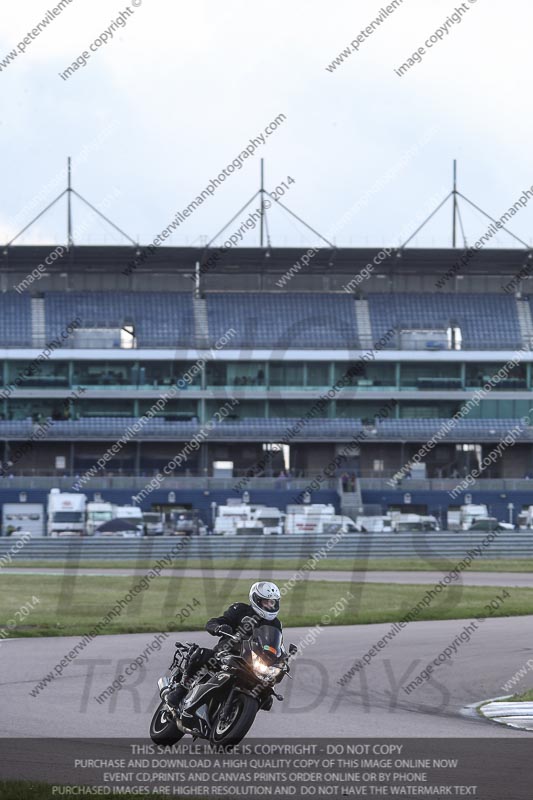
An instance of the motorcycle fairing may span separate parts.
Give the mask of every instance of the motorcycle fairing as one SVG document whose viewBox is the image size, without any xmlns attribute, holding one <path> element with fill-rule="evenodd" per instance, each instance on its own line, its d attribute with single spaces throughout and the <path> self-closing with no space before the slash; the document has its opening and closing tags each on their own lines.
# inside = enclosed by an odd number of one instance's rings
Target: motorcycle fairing
<svg viewBox="0 0 533 800">
<path fill-rule="evenodd" d="M 183 712 L 192 713 L 200 706 L 208 702 L 216 694 L 223 689 L 232 676 L 224 673 L 217 673 L 206 682 L 196 685 L 187 696 L 183 705 Z"/>
</svg>

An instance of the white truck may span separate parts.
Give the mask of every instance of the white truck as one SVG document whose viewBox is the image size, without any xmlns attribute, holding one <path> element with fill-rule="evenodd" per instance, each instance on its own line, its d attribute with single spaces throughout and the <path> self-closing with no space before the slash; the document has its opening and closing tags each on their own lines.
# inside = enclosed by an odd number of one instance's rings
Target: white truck
<svg viewBox="0 0 533 800">
<path fill-rule="evenodd" d="M 356 528 L 358 532 L 377 533 L 388 533 L 392 532 L 392 517 L 388 515 L 371 515 L 367 516 L 358 516 L 355 522 Z"/>
<path fill-rule="evenodd" d="M 69 535 L 83 536 L 85 532 L 87 499 L 85 494 L 61 492 L 58 488 L 52 488 L 48 496 L 47 513 L 47 532 L 49 536 L 55 537 Z"/>
<path fill-rule="evenodd" d="M 399 532 L 432 531 L 437 531 L 440 529 L 436 517 L 429 515 L 423 515 L 412 513 L 391 512 L 392 522 L 392 532 Z"/>
<path fill-rule="evenodd" d="M 269 507 L 260 505 L 238 504 L 229 504 L 218 507 L 214 527 L 214 535 L 233 535 L 254 534 L 281 535 L 284 530 L 284 513 L 276 507 Z"/>
<path fill-rule="evenodd" d="M 504 522 L 499 522 L 490 516 L 487 505 L 483 504 L 464 504 L 459 509 L 452 507 L 448 510 L 448 524 L 447 526 L 449 530 L 460 530 L 464 531 L 477 530 L 491 530 L 496 523 L 500 530 L 515 530 L 512 524 Z"/>
<path fill-rule="evenodd" d="M 113 506 L 110 502 L 98 501 L 91 501 L 87 503 L 86 512 L 86 535 L 93 536 L 97 528 L 104 523 L 112 519 L 113 519 Z"/>
<path fill-rule="evenodd" d="M 147 536 L 164 535 L 164 525 L 165 521 L 163 513 L 150 511 L 151 512 L 144 512 L 142 515 L 144 526 L 144 531 Z"/>
<path fill-rule="evenodd" d="M 39 503 L 4 503 L 2 509 L 2 536 L 19 536 L 25 533 L 29 533 L 33 537 L 40 537 L 44 536 L 45 530 L 45 522 L 44 505 Z"/>
<path fill-rule="evenodd" d="M 126 505 L 122 506 L 116 505 L 114 508 L 114 518 L 128 520 L 135 524 L 135 528 L 138 534 L 142 537 L 144 530 L 143 514 L 140 507 L 131 505 Z"/>
<path fill-rule="evenodd" d="M 214 535 L 232 535 L 236 533 L 236 529 L 238 524 L 248 519 L 249 507 L 243 504 L 239 505 L 232 505 L 218 506 L 216 510 L 216 515 L 213 530 Z"/>
<path fill-rule="evenodd" d="M 480 518 L 473 522 L 468 531 L 495 531 L 514 530 L 514 526 L 510 523 L 500 522 L 494 517 L 488 517 L 484 518 Z"/>
<path fill-rule="evenodd" d="M 460 529 L 465 531 L 470 529 L 474 523 L 480 519 L 485 519 L 489 518 L 489 513 L 487 505 L 483 504 L 467 504 L 460 507 Z"/>
<path fill-rule="evenodd" d="M 525 531 L 533 529 L 533 505 L 525 506 L 524 505 L 517 517 L 517 529 L 521 531 Z"/>
<path fill-rule="evenodd" d="M 283 512 L 276 507 L 258 506 L 252 511 L 251 520 L 262 525 L 264 535 L 281 535 L 284 531 L 284 520 L 285 516 Z"/>
<path fill-rule="evenodd" d="M 338 532 L 347 533 L 357 533 L 357 528 L 353 520 L 346 516 L 336 514 L 334 506 L 330 504 L 311 504 L 307 505 L 288 505 L 285 520 L 285 534 L 325 534 Z"/>
</svg>

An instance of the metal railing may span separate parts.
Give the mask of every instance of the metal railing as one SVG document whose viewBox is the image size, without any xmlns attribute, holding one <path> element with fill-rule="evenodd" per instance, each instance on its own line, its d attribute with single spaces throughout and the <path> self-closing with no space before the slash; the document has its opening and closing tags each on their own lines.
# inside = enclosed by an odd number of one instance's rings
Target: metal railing
<svg viewBox="0 0 533 800">
<path fill-rule="evenodd" d="M 139 540 L 122 539 L 58 539 L 38 538 L 28 542 L 13 557 L 12 565 L 16 566 L 16 560 L 68 560 L 74 564 L 79 560 L 155 560 L 178 549 L 175 558 L 179 566 L 186 566 L 188 560 L 205 559 L 208 565 L 210 559 L 228 558 L 243 559 L 294 558 L 308 558 L 330 542 L 331 535 L 295 535 L 278 536 L 213 536 L 191 537 L 186 546 L 175 548 L 181 537 L 152 537 Z M 326 553 L 323 566 L 327 568 L 327 558 L 365 559 L 398 557 L 427 560 L 428 569 L 434 569 L 433 559 L 452 560 L 450 568 L 470 550 L 481 544 L 489 535 L 485 532 L 459 532 L 441 531 L 424 533 L 370 534 L 346 534 Z M 485 558 L 533 558 L 533 532 L 524 533 L 506 532 L 500 534 L 482 550 Z M 0 540 L 0 558 L 11 550 L 17 539 L 3 536 Z M 265 560 L 265 572 L 269 566 Z"/>
<path fill-rule="evenodd" d="M 450 491 L 456 487 L 460 479 L 404 479 L 393 488 L 386 477 L 358 477 L 358 485 L 361 490 L 410 492 L 419 490 L 428 491 Z M 39 475 L 28 474 L 0 477 L 0 490 L 48 490 L 55 487 L 69 491 L 79 475 L 43 475 L 41 471 Z M 160 488 L 166 490 L 232 490 L 246 473 L 230 478 L 219 478 L 199 476 L 176 476 L 162 479 Z M 311 481 L 317 476 L 314 472 L 307 476 L 291 477 L 254 477 L 246 479 L 246 483 L 239 491 L 254 489 L 265 490 L 282 490 L 293 491 L 306 489 Z M 128 475 L 112 476 L 108 475 L 95 477 L 88 480 L 84 487 L 93 490 L 106 490 L 113 489 L 138 491 L 145 487 L 151 476 Z M 478 478 L 474 490 L 479 491 L 506 492 L 511 491 L 527 491 L 533 493 L 533 480 L 521 478 L 494 479 L 488 478 Z M 339 478 L 332 477 L 321 482 L 321 489 L 336 491 L 341 491 Z"/>
<path fill-rule="evenodd" d="M 239 483 L 240 477 L 225 478 L 178 476 L 174 477 L 162 478 L 159 488 L 170 491 L 191 490 L 231 490 Z M 55 487 L 70 491 L 78 476 L 41 476 L 17 476 L 0 478 L 0 489 L 19 490 L 43 489 L 48 490 Z M 120 489 L 135 491 L 142 490 L 151 479 L 151 476 L 102 476 L 88 479 L 83 489 L 99 490 Z M 305 489 L 312 478 L 253 477 L 246 479 L 246 483 L 238 490 L 241 492 L 252 489 L 296 491 Z M 324 479 L 321 485 L 321 489 L 338 490 L 338 478 Z"/>
</svg>

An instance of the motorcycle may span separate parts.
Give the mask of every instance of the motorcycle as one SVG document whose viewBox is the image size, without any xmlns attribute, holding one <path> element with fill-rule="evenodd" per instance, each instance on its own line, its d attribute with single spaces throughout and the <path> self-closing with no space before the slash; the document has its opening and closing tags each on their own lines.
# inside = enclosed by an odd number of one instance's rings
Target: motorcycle
<svg viewBox="0 0 533 800">
<path fill-rule="evenodd" d="M 169 675 L 158 679 L 161 701 L 151 721 L 150 738 L 158 745 L 173 745 L 186 734 L 209 740 L 212 745 L 233 745 L 239 743 L 250 729 L 259 710 L 269 710 L 275 697 L 279 701 L 284 699 L 273 687 L 290 673 L 289 660 L 297 653 L 297 646 L 290 644 L 288 654 L 284 648 L 281 630 L 269 624 L 261 624 L 245 638 L 227 633 L 221 634 L 229 640 L 209 659 L 208 667 L 200 668 L 187 692 L 176 707 L 167 702 L 168 695 L 179 687 L 191 655 L 199 648 L 196 644 L 175 642 L 176 648 Z"/>
</svg>

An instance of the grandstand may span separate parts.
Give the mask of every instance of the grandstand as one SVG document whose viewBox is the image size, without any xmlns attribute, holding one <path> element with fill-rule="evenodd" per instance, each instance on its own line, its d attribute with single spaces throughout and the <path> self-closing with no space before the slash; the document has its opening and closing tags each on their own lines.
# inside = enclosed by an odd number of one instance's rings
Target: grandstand
<svg viewBox="0 0 533 800">
<path fill-rule="evenodd" d="M 206 426 L 229 396 L 239 401 L 145 504 L 163 503 L 171 490 L 177 502 L 193 499 L 204 512 L 214 498 L 200 491 L 217 461 L 232 461 L 237 478 L 251 471 L 255 488 L 261 485 L 256 466 L 274 443 L 286 443 L 285 460 L 278 452 L 263 473 L 265 480 L 284 471 L 302 483 L 320 473 L 348 443 L 358 440 L 336 477 L 347 471 L 359 477 L 363 504 L 386 505 L 409 491 L 429 491 L 430 484 L 459 476 L 531 412 L 533 315 L 528 278 L 521 280 L 514 295 L 502 290 L 527 264 L 528 254 L 518 250 L 483 250 L 440 291 L 435 284 L 456 262 L 461 250 L 398 250 L 374 269 L 353 295 L 345 287 L 376 255 L 376 249 L 323 249 L 282 289 L 275 283 L 303 254 L 299 249 L 239 248 L 224 252 L 209 271 L 200 270 L 212 251 L 192 248 L 161 248 L 126 277 L 123 270 L 136 254 L 130 247 L 76 247 L 23 292 L 14 289 L 50 253 L 51 247 L 12 246 L 1 254 L 0 333 L 1 353 L 0 456 L 6 473 L 0 480 L 1 501 L 22 490 L 42 492 L 46 475 L 51 487 L 61 476 L 64 486 L 87 469 L 171 388 L 173 396 L 130 438 L 87 488 L 105 488 L 112 479 L 123 501 L 132 499 L 124 479 L 132 477 L 131 487 L 161 468 Z M 486 479 L 517 481 L 517 503 L 527 487 L 520 483 L 533 475 L 532 428 L 526 421 L 515 444 L 486 473 Z M 393 487 L 388 482 L 426 441 L 440 432 L 439 441 L 425 459 L 421 480 Z M 503 367 L 506 375 L 449 430 L 442 431 L 448 421 Z M 312 498 L 342 503 L 333 475 Z M 78 385 L 87 389 L 81 398 L 65 405 L 65 400 Z M 426 504 L 431 509 L 446 502 L 436 490 Z M 43 437 L 35 437 L 36 426 L 48 419 L 52 421 Z M 280 486 L 270 481 L 268 503 L 275 503 Z M 75 318 L 79 324 L 68 336 L 60 335 Z M 32 442 L 22 457 L 14 458 L 24 442 Z M 28 369 L 45 351 L 37 369 Z M 231 484 L 224 484 L 226 496 L 232 496 Z M 343 388 L 326 395 L 341 380 Z M 61 339 L 48 353 L 47 343 Z M 386 415 L 378 412 L 393 401 Z M 518 363 L 508 366 L 519 350 Z"/>
</svg>

